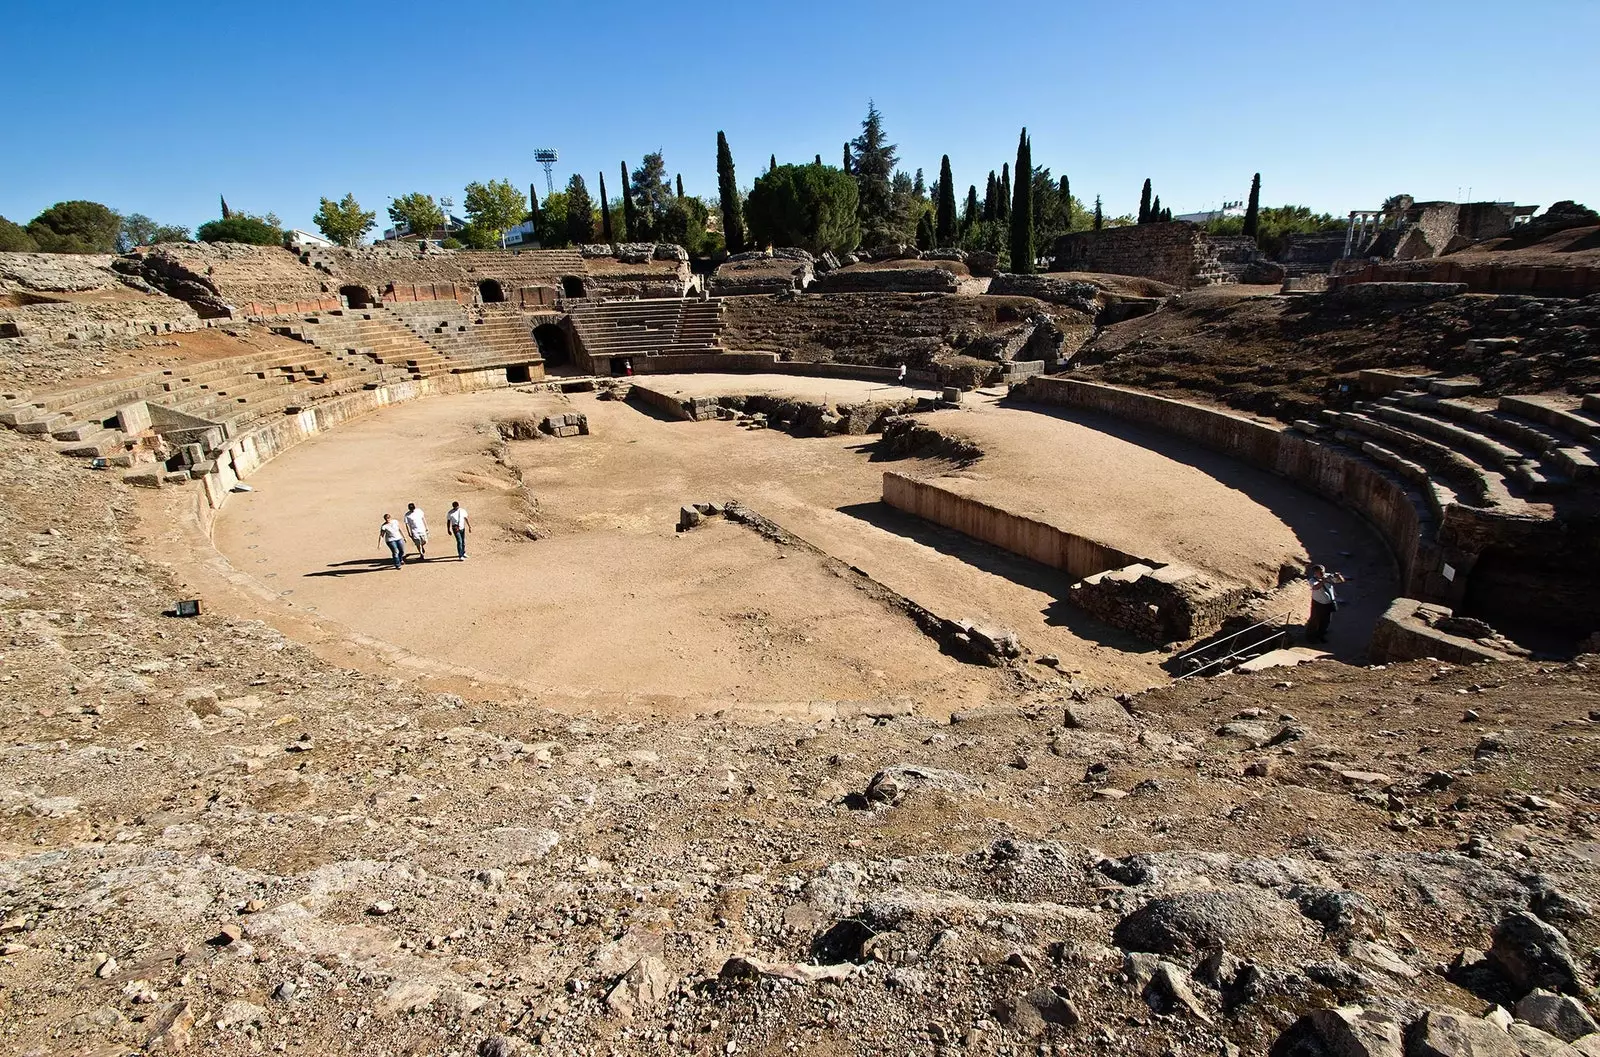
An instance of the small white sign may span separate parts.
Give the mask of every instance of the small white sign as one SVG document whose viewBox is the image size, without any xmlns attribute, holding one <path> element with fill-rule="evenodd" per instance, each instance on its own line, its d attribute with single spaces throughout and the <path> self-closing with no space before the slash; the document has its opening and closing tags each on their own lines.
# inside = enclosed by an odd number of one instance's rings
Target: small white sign
<svg viewBox="0 0 1600 1057">
<path fill-rule="evenodd" d="M 1453 582 L 1456 575 L 1456 570 L 1452 565 L 1445 563 L 1442 569 L 1442 574 L 1447 581 Z"/>
</svg>

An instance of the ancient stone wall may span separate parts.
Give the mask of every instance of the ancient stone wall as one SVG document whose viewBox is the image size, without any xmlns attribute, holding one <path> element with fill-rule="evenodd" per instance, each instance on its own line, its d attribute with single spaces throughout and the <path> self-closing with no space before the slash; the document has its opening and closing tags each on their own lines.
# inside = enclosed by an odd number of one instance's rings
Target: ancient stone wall
<svg viewBox="0 0 1600 1057">
<path fill-rule="evenodd" d="M 1580 298 L 1600 293 L 1600 267 L 1557 267 L 1512 263 L 1501 264 L 1479 257 L 1469 262 L 1431 259 L 1407 262 L 1353 262 L 1330 279 L 1330 289 L 1337 289 L 1365 283 L 1384 282 L 1446 283 L 1461 284 L 1468 292 Z"/>
<path fill-rule="evenodd" d="M 828 293 L 885 292 L 910 293 L 924 292 L 955 293 L 960 289 L 960 277 L 950 271 L 936 267 L 910 267 L 864 268 L 858 265 L 831 271 L 816 278 L 810 288 L 813 292 Z"/>
<path fill-rule="evenodd" d="M 1253 592 L 1246 586 L 1180 563 L 1153 568 L 1142 563 L 1095 574 L 1074 585 L 1067 600 L 1105 623 L 1131 633 L 1144 641 L 1161 644 L 1189 641 L 1213 633 L 1236 613 Z"/>
<path fill-rule="evenodd" d="M 883 481 L 883 502 L 895 508 L 1056 569 L 1080 579 L 1108 570 L 1140 563 L 1158 565 L 1049 524 L 972 499 L 933 483 L 886 471 Z"/>
<path fill-rule="evenodd" d="M 1196 284 L 1197 247 L 1203 235 L 1195 224 L 1176 222 L 1137 225 L 1064 235 L 1057 239 L 1053 249 L 1053 270 L 1109 273 L 1147 277 L 1185 288 Z"/>
<path fill-rule="evenodd" d="M 1488 633 L 1472 638 L 1453 632 L 1452 628 L 1477 631 L 1472 622 L 1455 619 L 1448 608 L 1403 597 L 1394 600 L 1376 624 L 1368 651 L 1370 662 L 1386 664 L 1425 658 L 1455 664 L 1468 664 L 1486 661 L 1517 659 L 1515 654 L 1501 647 L 1510 643 L 1496 642 L 1486 627 L 1480 630 Z"/>
</svg>

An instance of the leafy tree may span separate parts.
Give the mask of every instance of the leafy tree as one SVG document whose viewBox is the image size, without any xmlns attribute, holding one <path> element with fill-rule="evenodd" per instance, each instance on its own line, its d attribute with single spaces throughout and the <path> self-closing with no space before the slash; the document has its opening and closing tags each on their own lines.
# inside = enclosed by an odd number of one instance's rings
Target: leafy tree
<svg viewBox="0 0 1600 1057">
<path fill-rule="evenodd" d="M 717 163 L 719 200 L 726 246 L 730 253 L 743 252 L 745 248 L 744 225 L 739 194 L 736 181 L 734 164 L 724 132 L 718 131 L 718 159 Z"/>
<path fill-rule="evenodd" d="M 862 123 L 862 133 L 849 143 L 853 153 L 854 174 L 857 181 L 858 213 L 863 242 L 869 246 L 882 245 L 897 239 L 897 227 L 892 178 L 897 161 L 897 146 L 888 142 L 883 129 L 882 116 L 870 99 L 868 111 Z"/>
<path fill-rule="evenodd" d="M 581 245 L 594 242 L 594 205 L 581 175 L 575 174 L 570 178 L 566 193 L 567 199 L 566 206 L 567 236 L 572 245 Z"/>
<path fill-rule="evenodd" d="M 117 242 L 118 252 L 127 252 L 135 247 L 174 242 L 185 242 L 189 240 L 189 230 L 184 226 L 159 224 L 142 214 L 135 213 L 122 218 L 121 230 Z"/>
<path fill-rule="evenodd" d="M 625 161 L 621 163 L 622 193 L 624 212 L 624 224 L 626 237 L 629 242 L 641 241 L 640 221 L 637 207 L 630 189 L 627 165 Z"/>
<path fill-rule="evenodd" d="M 944 155 L 942 159 L 938 187 L 935 233 L 938 246 L 949 246 L 954 245 L 956 233 L 956 210 L 952 170 L 948 155 Z M 975 198 L 975 188 L 971 194 Z"/>
<path fill-rule="evenodd" d="M 492 230 L 475 221 L 469 221 L 457 231 L 458 239 L 467 248 L 474 250 L 488 250 L 498 248 L 500 244 L 500 233 Z"/>
<path fill-rule="evenodd" d="M 916 244 L 919 250 L 930 250 L 935 248 L 935 229 L 929 213 L 923 212 L 919 217 L 916 234 Z"/>
<path fill-rule="evenodd" d="M 363 211 L 352 193 L 347 193 L 338 203 L 321 197 L 319 210 L 312 219 L 322 234 L 340 246 L 349 247 L 356 245 L 366 234 L 376 226 L 376 212 Z"/>
<path fill-rule="evenodd" d="M 1242 228 L 1242 234 L 1253 238 L 1258 237 L 1259 231 L 1260 209 L 1260 172 L 1254 174 L 1248 198 L 1248 202 Z"/>
<path fill-rule="evenodd" d="M 35 252 L 38 248 L 37 244 L 24 228 L 0 215 L 0 252 Z"/>
<path fill-rule="evenodd" d="M 434 232 L 446 227 L 446 219 L 442 210 L 433 198 L 420 192 L 412 192 L 392 200 L 388 208 L 388 214 L 397 227 L 403 224 L 408 232 L 421 238 L 429 238 Z"/>
<path fill-rule="evenodd" d="M 539 241 L 544 248 L 563 248 L 569 245 L 567 218 L 567 195 L 565 191 L 558 191 L 548 195 L 539 211 L 536 229 Z"/>
<path fill-rule="evenodd" d="M 1101 199 L 1097 194 L 1095 202 L 1093 225 L 1093 230 L 1098 231 L 1103 230 L 1104 222 Z"/>
<path fill-rule="evenodd" d="M 196 233 L 198 240 L 209 243 L 226 242 L 262 245 L 282 245 L 285 233 L 276 225 L 264 219 L 241 214 L 236 211 L 229 218 L 210 221 L 200 226 Z"/>
<path fill-rule="evenodd" d="M 747 199 L 745 211 L 751 234 L 757 245 L 797 246 L 815 253 L 827 252 L 844 253 L 854 248 L 860 241 L 858 182 L 838 168 L 814 165 L 783 165 L 757 179 Z"/>
<path fill-rule="evenodd" d="M 83 200 L 74 200 L 55 204 L 43 211 L 27 225 L 27 232 L 42 253 L 114 253 L 121 228 L 121 219 L 115 211 L 102 204 Z"/>
<path fill-rule="evenodd" d="M 1152 203 L 1152 187 L 1150 178 L 1146 178 L 1143 185 L 1140 200 L 1138 218 L 1138 224 L 1150 223 Z"/>
<path fill-rule="evenodd" d="M 1003 221 L 1009 220 L 1012 194 L 1009 163 L 1005 163 L 1002 167 L 1000 182 L 997 186 L 997 198 L 996 219 Z"/>
<path fill-rule="evenodd" d="M 980 219 L 962 233 L 959 245 L 961 249 L 971 252 L 979 251 L 991 253 L 996 256 L 999 269 L 1003 271 L 1010 271 L 1009 256 L 1009 223 L 997 220 L 985 221 Z"/>
<path fill-rule="evenodd" d="M 1012 272 L 1031 275 L 1035 270 L 1033 216 L 1034 185 L 1032 179 L 1031 142 L 1024 127 L 1020 133 L 1016 164 L 1017 179 L 1010 217 L 1010 250 Z"/>
<path fill-rule="evenodd" d="M 1285 205 L 1277 207 L 1266 207 L 1259 210 L 1256 242 L 1263 252 L 1274 257 L 1281 255 L 1293 235 L 1337 232 L 1345 230 L 1348 221 L 1325 214 L 1316 214 L 1307 206 Z M 1243 235 L 1244 217 L 1218 217 L 1207 223 L 1204 228 L 1209 234 L 1228 235 Z"/>
<path fill-rule="evenodd" d="M 492 180 L 485 184 L 474 182 L 466 185 L 464 207 L 470 223 L 480 231 L 489 232 L 503 247 L 505 231 L 521 222 L 527 211 L 521 192 L 507 180 Z"/>
<path fill-rule="evenodd" d="M 603 171 L 598 176 L 599 196 L 601 220 L 601 238 L 602 242 L 610 244 L 614 242 L 611 214 L 608 206 L 609 200 L 607 196 Z"/>
<path fill-rule="evenodd" d="M 661 240 L 682 246 L 691 253 L 703 253 L 706 239 L 706 224 L 709 217 L 709 208 L 700 199 L 687 196 L 676 196 L 669 204 L 661 220 L 658 236 Z"/>
<path fill-rule="evenodd" d="M 641 241 L 648 241 L 658 237 L 661 220 L 672 198 L 671 187 L 667 177 L 662 154 L 658 151 L 644 155 L 639 168 L 635 169 L 632 175 L 631 196 L 635 204 L 637 233 Z"/>
<path fill-rule="evenodd" d="M 981 208 L 979 204 L 975 185 L 969 185 L 969 191 L 965 202 L 961 220 L 961 233 L 963 234 L 981 219 Z"/>
</svg>

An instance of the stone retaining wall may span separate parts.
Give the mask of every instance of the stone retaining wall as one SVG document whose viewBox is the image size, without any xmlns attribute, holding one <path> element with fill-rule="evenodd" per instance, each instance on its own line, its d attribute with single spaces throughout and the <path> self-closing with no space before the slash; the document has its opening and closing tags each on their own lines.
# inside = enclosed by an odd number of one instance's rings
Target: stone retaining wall
<svg viewBox="0 0 1600 1057">
<path fill-rule="evenodd" d="M 1438 619 L 1451 617 L 1450 609 L 1403 597 L 1394 600 L 1375 626 L 1368 652 L 1372 663 L 1388 663 L 1427 658 L 1454 664 L 1466 664 L 1488 661 L 1518 659 L 1515 655 L 1459 635 L 1452 634 L 1431 625 Z"/>
</svg>

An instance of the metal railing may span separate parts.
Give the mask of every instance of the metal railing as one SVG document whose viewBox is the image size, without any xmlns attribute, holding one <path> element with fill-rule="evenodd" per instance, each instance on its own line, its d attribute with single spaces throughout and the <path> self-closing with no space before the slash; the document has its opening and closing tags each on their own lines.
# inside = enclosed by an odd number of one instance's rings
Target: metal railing
<svg viewBox="0 0 1600 1057">
<path fill-rule="evenodd" d="M 1177 676 L 1179 681 L 1205 672 L 1249 655 L 1254 656 L 1265 646 L 1286 636 L 1292 621 L 1292 613 L 1287 612 L 1278 617 L 1268 618 L 1239 631 L 1184 652 L 1175 659 L 1175 663 L 1180 667 L 1221 647 L 1227 648 L 1227 652 Z M 1249 638 L 1248 644 L 1239 645 L 1240 640 Z"/>
</svg>

